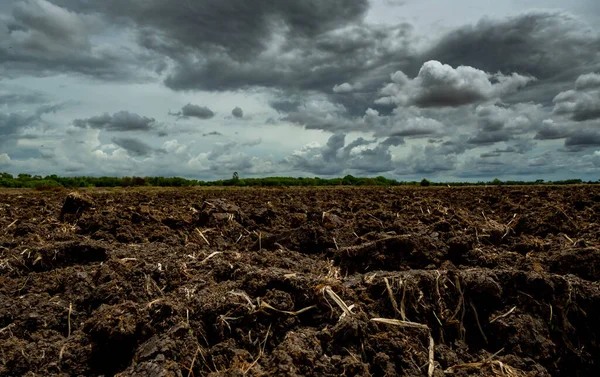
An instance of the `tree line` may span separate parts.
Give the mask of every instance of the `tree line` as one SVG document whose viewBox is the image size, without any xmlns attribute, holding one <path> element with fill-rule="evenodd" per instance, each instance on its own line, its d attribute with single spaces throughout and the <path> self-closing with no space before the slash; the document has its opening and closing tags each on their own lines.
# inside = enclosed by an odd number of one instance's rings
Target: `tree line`
<svg viewBox="0 0 600 377">
<path fill-rule="evenodd" d="M 342 178 L 292 177 L 240 178 L 236 171 L 231 179 L 210 181 L 195 180 L 178 177 L 95 177 L 84 176 L 76 177 L 62 177 L 55 175 L 42 176 L 38 175 L 20 174 L 16 176 L 6 173 L 0 173 L 0 187 L 7 188 L 28 188 L 47 189 L 64 187 L 69 188 L 100 187 L 138 187 L 145 186 L 168 187 L 217 186 L 262 187 L 322 186 L 454 186 L 509 185 L 571 184 L 596 184 L 600 182 L 585 182 L 580 179 L 573 179 L 557 181 L 546 181 L 542 180 L 530 181 L 504 181 L 497 179 L 490 181 L 468 182 L 435 182 L 425 179 L 418 181 L 400 181 L 380 176 L 373 178 L 348 175 Z"/>
</svg>

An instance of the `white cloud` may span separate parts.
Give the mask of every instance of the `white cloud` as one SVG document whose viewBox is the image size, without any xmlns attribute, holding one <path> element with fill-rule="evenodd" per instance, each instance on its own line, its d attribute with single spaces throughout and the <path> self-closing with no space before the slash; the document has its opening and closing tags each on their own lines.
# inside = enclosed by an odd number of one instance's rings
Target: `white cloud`
<svg viewBox="0 0 600 377">
<path fill-rule="evenodd" d="M 392 82 L 388 84 L 380 91 L 381 97 L 376 100 L 376 104 L 394 104 L 400 106 L 414 106 L 426 108 L 431 107 L 453 107 L 482 102 L 499 98 L 506 94 L 513 92 L 531 82 L 534 78 L 513 73 L 513 75 L 491 74 L 470 66 L 460 66 L 455 68 L 435 60 L 431 60 L 423 64 L 417 76 L 413 79 L 408 78 L 403 72 L 399 71 L 391 76 Z"/>
<path fill-rule="evenodd" d="M 0 165 L 3 165 L 7 164 L 11 162 L 11 160 L 10 156 L 6 153 L 1 153 L 0 156 Z"/>
<path fill-rule="evenodd" d="M 340 85 L 335 85 L 333 88 L 333 92 L 338 93 L 349 93 L 353 91 L 355 89 L 354 88 L 351 84 L 347 83 L 344 83 Z"/>
</svg>

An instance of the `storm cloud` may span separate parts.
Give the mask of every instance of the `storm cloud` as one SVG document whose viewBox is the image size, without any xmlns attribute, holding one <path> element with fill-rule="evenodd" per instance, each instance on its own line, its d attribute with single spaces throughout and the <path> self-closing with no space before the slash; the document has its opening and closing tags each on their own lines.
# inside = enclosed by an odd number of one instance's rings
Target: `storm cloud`
<svg viewBox="0 0 600 377">
<path fill-rule="evenodd" d="M 45 123 L 42 117 L 46 114 L 55 113 L 63 107 L 59 104 L 57 105 L 45 105 L 37 107 L 34 111 L 23 111 L 7 113 L 0 112 L 0 145 L 7 143 L 12 139 L 19 136 L 24 137 L 25 130 L 40 129 Z"/>
<path fill-rule="evenodd" d="M 404 144 L 404 140 L 400 137 L 390 137 L 378 142 L 374 140 L 370 141 L 362 138 L 346 143 L 346 134 L 337 133 L 331 136 L 325 145 L 310 144 L 286 157 L 285 161 L 292 169 L 313 174 L 331 175 L 340 174 L 347 171 L 351 171 L 360 174 L 373 174 L 387 172 L 394 170 L 393 156 L 389 149 Z"/>
<path fill-rule="evenodd" d="M 121 132 L 130 131 L 149 131 L 153 129 L 156 123 L 155 119 L 142 116 L 126 111 L 120 111 L 112 115 L 105 113 L 101 115 L 83 119 L 77 119 L 72 122 L 76 127 L 83 128 L 91 128 L 109 131 Z"/>
<path fill-rule="evenodd" d="M 425 58 L 437 59 L 453 66 L 473 66 L 487 72 L 500 72 L 504 74 L 518 73 L 524 75 L 530 75 L 539 79 L 546 79 L 562 77 L 566 80 L 572 79 L 585 72 L 593 71 L 600 66 L 600 35 L 579 18 L 565 12 L 532 11 L 505 19 L 494 19 L 487 17 L 475 24 L 455 29 L 439 40 L 434 47 L 424 53 Z"/>
<path fill-rule="evenodd" d="M 207 107 L 205 106 L 194 105 L 190 103 L 182 107 L 181 111 L 174 113 L 168 113 L 171 115 L 186 119 L 192 117 L 205 120 L 213 118 L 215 115 L 215 113 Z"/>
<path fill-rule="evenodd" d="M 56 5 L 46 0 L 29 0 L 25 1 L 15 1 L 10 15 L 0 18 L 0 73 L 10 77 L 26 74 L 36 76 L 44 76 L 59 73 L 75 73 L 106 80 L 139 80 L 148 75 L 146 69 L 152 70 L 152 65 L 157 63 L 151 55 L 135 48 L 133 44 L 129 47 L 95 42 L 94 39 L 108 28 L 103 19 L 97 15 L 79 13 Z"/>
<path fill-rule="evenodd" d="M 229 178 L 231 173 L 289 175 L 387 175 L 398 178 L 474 179 L 478 177 L 547 174 L 565 178 L 569 175 L 598 176 L 600 144 L 600 29 L 600 8 L 591 0 L 561 4 L 562 10 L 538 10 L 548 3 L 540 0 L 464 10 L 471 2 L 458 0 L 451 5 L 456 12 L 439 17 L 450 5 L 425 2 L 374 0 L 256 0 L 171 0 L 10 0 L 0 4 L 0 157 L 6 171 L 17 172 L 110 175 L 159 174 L 182 175 L 194 178 Z"/>
<path fill-rule="evenodd" d="M 553 113 L 557 115 L 562 115 L 567 117 L 576 122 L 580 122 L 597 119 L 600 119 L 600 74 L 590 73 L 578 77 L 575 83 L 575 89 L 559 93 L 554 99 L 554 108 Z"/>
<path fill-rule="evenodd" d="M 240 119 L 244 117 L 244 115 L 243 110 L 239 107 L 235 107 L 231 112 L 234 117 Z"/>
<path fill-rule="evenodd" d="M 124 149 L 132 156 L 138 157 L 147 156 L 160 150 L 155 149 L 149 145 L 139 140 L 134 138 L 119 137 L 115 137 L 110 140 L 118 146 Z"/>
</svg>

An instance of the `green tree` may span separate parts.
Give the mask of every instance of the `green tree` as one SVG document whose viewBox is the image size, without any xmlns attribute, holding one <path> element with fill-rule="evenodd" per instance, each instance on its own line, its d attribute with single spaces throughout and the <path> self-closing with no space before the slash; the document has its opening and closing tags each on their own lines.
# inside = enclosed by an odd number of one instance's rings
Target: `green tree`
<svg viewBox="0 0 600 377">
<path fill-rule="evenodd" d="M 351 175 L 346 175 L 342 180 L 342 185 L 355 185 L 358 183 L 358 179 Z"/>
<path fill-rule="evenodd" d="M 423 187 L 427 187 L 431 185 L 430 181 L 424 178 L 420 183 L 420 185 Z"/>
</svg>

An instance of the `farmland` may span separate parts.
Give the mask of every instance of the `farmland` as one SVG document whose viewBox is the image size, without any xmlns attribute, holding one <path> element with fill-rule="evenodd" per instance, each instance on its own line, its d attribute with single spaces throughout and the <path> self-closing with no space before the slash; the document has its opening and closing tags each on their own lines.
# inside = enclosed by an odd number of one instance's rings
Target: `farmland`
<svg viewBox="0 0 600 377">
<path fill-rule="evenodd" d="M 272 375 L 297 376 L 600 376 L 600 186 L 573 186 L 390 188 L 166 189 L 150 188 L 67 191 L 0 190 L 0 375 L 91 376 L 107 375 L 134 376 Z"/>
</svg>

